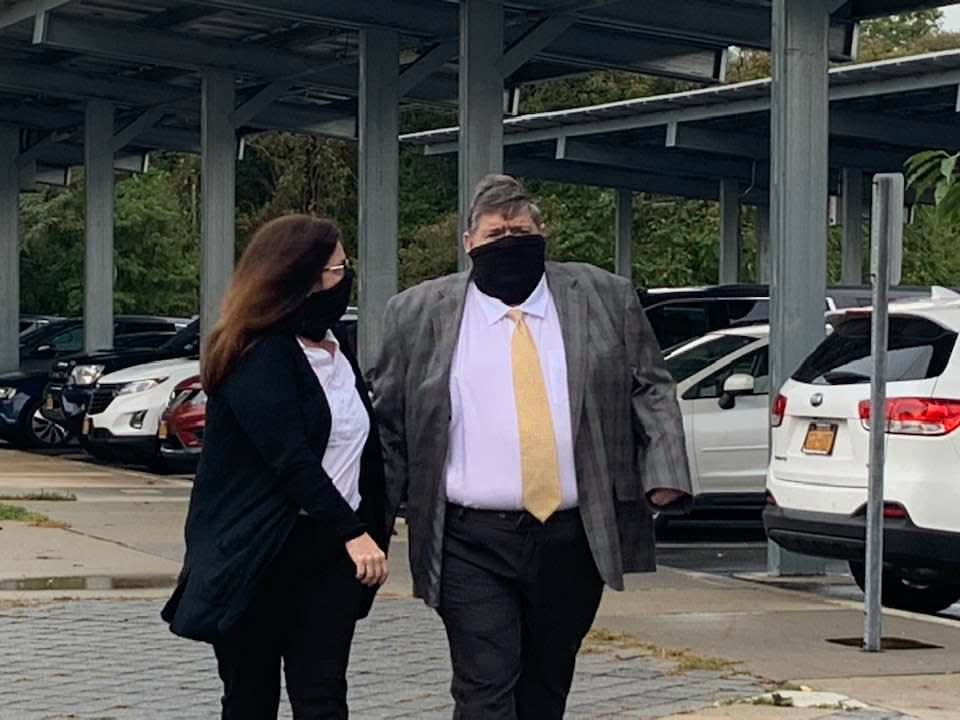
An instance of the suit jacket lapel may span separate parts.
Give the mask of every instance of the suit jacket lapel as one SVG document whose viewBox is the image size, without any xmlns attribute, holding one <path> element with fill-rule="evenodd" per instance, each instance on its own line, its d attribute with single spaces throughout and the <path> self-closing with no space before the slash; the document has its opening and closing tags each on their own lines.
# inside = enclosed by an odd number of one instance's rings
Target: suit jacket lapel
<svg viewBox="0 0 960 720">
<path fill-rule="evenodd" d="M 448 380 L 457 342 L 465 304 L 469 273 L 461 273 L 451 277 L 451 281 L 440 288 L 437 292 L 437 296 L 428 311 L 432 313 L 432 322 L 435 356 L 443 369 L 443 373 Z"/>
<path fill-rule="evenodd" d="M 565 347 L 573 438 L 576 445 L 582 412 L 586 385 L 589 338 L 587 298 L 578 285 L 577 280 L 569 276 L 553 263 L 547 263 L 547 280 L 557 308 Z"/>
</svg>

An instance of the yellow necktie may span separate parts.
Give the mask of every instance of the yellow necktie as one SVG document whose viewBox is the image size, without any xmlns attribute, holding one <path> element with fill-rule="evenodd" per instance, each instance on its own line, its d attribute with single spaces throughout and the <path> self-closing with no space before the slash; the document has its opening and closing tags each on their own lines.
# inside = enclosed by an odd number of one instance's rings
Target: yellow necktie
<svg viewBox="0 0 960 720">
<path fill-rule="evenodd" d="M 551 411 L 542 370 L 537 349 L 520 310 L 513 309 L 507 314 L 515 324 L 511 350 L 513 378 L 519 432 L 524 509 L 542 522 L 546 521 L 561 505 L 561 492 L 556 444 Z"/>
</svg>

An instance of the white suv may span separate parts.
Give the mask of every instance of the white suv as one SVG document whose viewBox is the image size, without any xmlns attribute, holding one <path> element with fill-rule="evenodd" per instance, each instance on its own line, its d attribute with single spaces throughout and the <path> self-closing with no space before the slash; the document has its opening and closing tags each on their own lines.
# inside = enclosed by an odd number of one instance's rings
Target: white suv
<svg viewBox="0 0 960 720">
<path fill-rule="evenodd" d="M 957 340 L 960 329 L 960 302 L 957 298 L 891 305 L 887 382 L 883 604 L 888 606 L 935 613 L 960 600 L 960 349 Z M 763 515 L 769 537 L 785 548 L 807 554 L 848 560 L 855 579 L 863 587 L 865 520 L 868 478 L 869 426 L 875 414 L 869 403 L 871 374 L 870 317 L 867 310 L 848 318 L 810 355 L 772 404 L 772 458 L 767 477 L 768 505 Z"/>
<path fill-rule="evenodd" d="M 170 399 L 172 391 L 178 383 L 197 374 L 199 370 L 199 360 L 177 358 L 131 367 L 102 377 L 97 384 L 87 411 L 82 430 L 85 440 L 85 448 L 96 457 L 107 459 L 113 457 L 162 465 L 159 449 L 158 431 L 160 418 Z"/>
</svg>

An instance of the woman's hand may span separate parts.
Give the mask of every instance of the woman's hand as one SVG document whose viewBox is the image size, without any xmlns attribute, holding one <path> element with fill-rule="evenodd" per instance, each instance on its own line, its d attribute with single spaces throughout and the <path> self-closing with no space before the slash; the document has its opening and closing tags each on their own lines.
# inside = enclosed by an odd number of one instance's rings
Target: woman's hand
<svg viewBox="0 0 960 720">
<path fill-rule="evenodd" d="M 369 587 L 374 587 L 382 585 L 388 577 L 388 565 L 386 556 L 369 534 L 365 534 L 347 542 L 345 546 L 349 556 L 356 566 L 356 577 L 363 584 Z"/>
</svg>

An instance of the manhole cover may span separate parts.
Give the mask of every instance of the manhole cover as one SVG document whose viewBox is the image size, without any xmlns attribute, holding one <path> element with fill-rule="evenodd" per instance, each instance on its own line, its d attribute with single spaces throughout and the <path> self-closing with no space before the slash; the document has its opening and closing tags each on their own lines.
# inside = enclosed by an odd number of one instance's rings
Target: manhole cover
<svg viewBox="0 0 960 720">
<path fill-rule="evenodd" d="M 884 637 L 881 641 L 881 649 L 893 651 L 898 650 L 918 650 L 943 649 L 942 646 L 927 643 L 906 638 L 892 637 Z M 840 638 L 828 639 L 827 642 L 849 647 L 863 648 L 863 637 L 854 637 L 852 638 Z"/>
</svg>

